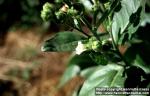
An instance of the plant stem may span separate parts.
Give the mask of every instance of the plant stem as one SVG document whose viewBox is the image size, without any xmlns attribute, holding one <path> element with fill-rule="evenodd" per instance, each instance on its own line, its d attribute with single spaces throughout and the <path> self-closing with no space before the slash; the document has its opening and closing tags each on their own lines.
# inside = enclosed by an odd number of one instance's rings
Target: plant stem
<svg viewBox="0 0 150 96">
<path fill-rule="evenodd" d="M 80 18 L 74 18 L 76 19 L 78 24 L 77 23 L 77 28 L 81 30 L 82 33 L 87 35 L 88 37 L 92 37 L 91 36 L 87 34 L 87 33 L 83 31 L 80 20 L 78 19 Z"/>
<path fill-rule="evenodd" d="M 102 42 L 99 37 L 97 33 L 97 28 L 95 26 L 92 31 L 91 31 L 94 36 L 95 36 L 98 41 Z"/>
<path fill-rule="evenodd" d="M 112 12 L 113 12 L 115 8 L 116 8 L 119 3 L 120 0 L 117 0 L 115 1 L 110 5 L 114 7 L 112 9 L 110 6 L 110 10 L 106 10 L 102 16 L 99 20 L 96 27 L 98 28 L 103 22 L 104 20 L 105 22 L 105 18 L 106 20 L 111 13 Z"/>
<path fill-rule="evenodd" d="M 90 30 L 92 30 L 92 26 L 91 25 L 86 19 L 83 15 L 80 19 L 89 29 Z"/>
<path fill-rule="evenodd" d="M 96 24 L 97 16 L 99 11 L 98 10 L 94 12 L 93 17 L 93 23 L 92 21 L 94 27 Z"/>
<path fill-rule="evenodd" d="M 109 33 L 112 39 L 112 43 L 113 47 L 119 56 L 125 64 L 126 66 L 129 65 L 128 61 L 126 61 L 126 60 L 120 52 L 120 51 L 117 44 L 115 42 L 113 37 L 112 30 L 110 30 Z"/>
<path fill-rule="evenodd" d="M 99 3 L 100 7 L 103 12 L 107 11 L 106 10 L 105 6 L 101 3 Z"/>
<path fill-rule="evenodd" d="M 96 32 L 97 30 L 97 28 L 91 26 L 91 24 L 86 20 L 84 16 L 81 18 L 80 19 L 88 28 L 96 38 L 97 40 L 101 42 L 100 38 L 99 37 Z"/>
<path fill-rule="evenodd" d="M 86 36 L 89 38 L 91 36 L 89 35 L 82 30 L 76 27 L 72 26 L 69 25 L 69 24 L 65 24 L 68 26 L 79 31 L 80 32 L 81 32 Z"/>
</svg>

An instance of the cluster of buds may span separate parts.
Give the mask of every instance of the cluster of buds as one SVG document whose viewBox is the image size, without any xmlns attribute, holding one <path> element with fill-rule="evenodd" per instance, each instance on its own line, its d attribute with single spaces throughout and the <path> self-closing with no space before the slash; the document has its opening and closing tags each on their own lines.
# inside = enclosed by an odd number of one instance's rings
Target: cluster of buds
<svg viewBox="0 0 150 96">
<path fill-rule="evenodd" d="M 52 19 L 54 15 L 53 16 L 53 12 L 54 6 L 53 5 L 47 2 L 47 4 L 46 2 L 43 6 L 43 10 L 41 12 L 41 16 L 44 21 L 48 21 L 51 17 Z"/>
<path fill-rule="evenodd" d="M 66 3 L 65 5 L 64 5 L 56 12 L 55 13 L 56 19 L 61 22 L 63 22 L 64 18 L 66 18 L 66 13 L 69 7 Z"/>
<path fill-rule="evenodd" d="M 62 7 L 60 7 L 57 11 L 56 9 L 58 8 L 56 8 L 51 4 L 47 2 L 47 3 L 44 4 L 43 9 L 41 12 L 41 16 L 44 21 L 52 20 L 56 19 L 55 20 L 62 23 L 65 19 L 68 19 L 68 17 L 72 17 L 73 18 L 81 14 L 84 10 L 83 11 L 84 7 L 81 3 L 74 3 L 69 6 L 66 4 L 62 5 Z"/>
<path fill-rule="evenodd" d="M 91 37 L 89 40 L 88 44 L 87 45 L 88 48 L 94 50 L 95 52 L 100 51 L 102 45 L 101 42 L 96 39 L 96 37 Z"/>
<path fill-rule="evenodd" d="M 101 9 L 104 11 L 104 8 L 103 10 L 101 5 L 100 7 L 101 3 L 104 4 L 105 8 L 106 8 L 107 10 L 108 6 L 106 7 L 105 5 L 107 5 L 111 2 L 108 2 L 111 0 L 92 0 L 93 4 L 92 8 L 93 12 L 95 12 Z"/>
<path fill-rule="evenodd" d="M 92 50 L 96 52 L 100 52 L 103 51 L 108 50 L 108 46 L 109 48 L 110 49 L 112 45 L 111 44 L 112 40 L 111 39 L 105 40 L 101 41 L 103 42 L 98 41 L 95 37 L 91 37 L 88 41 L 88 42 L 85 43 L 84 41 L 84 43 L 80 41 L 78 41 L 78 44 L 75 51 L 77 52 L 75 53 L 79 55 L 85 51 Z"/>
<path fill-rule="evenodd" d="M 97 38 L 92 37 L 87 41 L 89 42 L 84 43 L 80 41 L 79 41 L 77 46 L 76 49 L 76 54 L 80 55 L 82 53 L 85 51 L 90 50 L 94 50 L 96 52 L 101 49 L 101 43 L 100 42 L 95 39 Z"/>
</svg>

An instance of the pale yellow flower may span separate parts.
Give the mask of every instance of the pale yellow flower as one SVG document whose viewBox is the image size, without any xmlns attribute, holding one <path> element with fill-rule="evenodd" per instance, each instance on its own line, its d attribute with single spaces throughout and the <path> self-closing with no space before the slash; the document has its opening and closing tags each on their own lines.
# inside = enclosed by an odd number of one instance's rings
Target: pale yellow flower
<svg viewBox="0 0 150 96">
<path fill-rule="evenodd" d="M 86 51 L 86 49 L 84 45 L 84 43 L 83 45 L 81 41 L 79 41 L 77 46 L 75 50 L 76 54 L 80 55 L 82 52 Z"/>
</svg>

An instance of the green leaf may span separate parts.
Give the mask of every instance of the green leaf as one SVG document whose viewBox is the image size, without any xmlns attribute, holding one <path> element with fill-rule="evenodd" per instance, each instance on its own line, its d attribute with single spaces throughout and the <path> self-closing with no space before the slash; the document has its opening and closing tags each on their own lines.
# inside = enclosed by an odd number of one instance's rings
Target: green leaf
<svg viewBox="0 0 150 96">
<path fill-rule="evenodd" d="M 132 36 L 131 35 L 136 32 L 137 29 L 141 22 L 141 19 L 143 17 L 145 2 L 145 0 L 122 0 L 121 3 L 121 5 L 122 7 L 120 11 L 115 13 L 113 19 L 112 28 L 112 32 L 115 42 L 118 43 L 119 38 L 120 40 L 119 34 L 121 34 L 120 36 L 125 32 L 127 32 L 129 34 L 129 38 L 128 36 L 129 40 Z M 140 20 L 139 22 L 136 21 Z M 139 11 L 142 10 L 142 12 Z M 132 19 L 137 19 L 135 20 Z M 130 22 L 131 21 L 133 22 Z M 127 29 L 128 28 L 130 29 Z"/>
<path fill-rule="evenodd" d="M 84 77 L 85 80 L 89 78 L 90 75 L 91 77 L 91 74 L 97 69 L 97 65 L 96 67 L 90 67 L 85 69 L 80 72 L 80 74 L 83 78 Z"/>
<path fill-rule="evenodd" d="M 124 83 L 125 79 L 126 78 L 122 77 L 122 74 L 124 70 L 123 67 L 120 66 L 116 64 L 109 64 L 105 66 L 101 66 L 97 67 L 91 76 L 87 79 L 83 85 L 79 94 L 79 96 L 95 96 L 95 88 L 98 87 L 124 87 Z"/>
<path fill-rule="evenodd" d="M 63 86 L 70 80 L 74 77 L 78 75 L 77 74 L 81 71 L 80 70 L 79 66 L 75 65 L 71 65 L 73 66 L 69 66 L 65 71 L 62 77 L 61 78 L 60 82 L 58 88 L 59 86 L 59 88 Z"/>
<path fill-rule="evenodd" d="M 139 54 L 137 54 L 135 59 L 133 63 L 133 65 L 137 66 L 144 70 L 146 73 L 150 74 L 150 65 L 145 64 L 145 63 Z"/>
<path fill-rule="evenodd" d="M 134 59 L 135 61 L 136 55 L 137 54 L 139 50 L 138 51 L 138 46 L 141 46 L 139 45 L 135 45 L 137 44 L 133 45 L 127 49 L 127 50 L 124 55 L 124 57 L 129 64 L 133 64 Z M 129 66 L 129 65 L 128 64 L 128 66 Z"/>
<path fill-rule="evenodd" d="M 70 32 L 64 31 L 66 32 L 61 32 L 54 34 L 56 35 L 50 38 L 51 39 L 46 40 L 41 49 L 43 51 L 49 51 L 53 52 L 62 51 L 74 51 L 78 43 L 78 41 L 85 40 L 86 38 L 82 35 L 76 32 Z"/>
<path fill-rule="evenodd" d="M 141 23 L 142 26 L 146 26 L 147 22 L 148 23 L 150 24 L 150 18 L 149 20 L 150 16 L 150 13 L 145 13 L 143 19 Z M 149 0 L 149 2 L 150 2 L 150 1 Z"/>
<path fill-rule="evenodd" d="M 97 27 L 99 27 L 108 17 L 114 10 L 115 12 L 116 6 L 117 8 L 120 0 L 116 0 L 111 4 L 110 9 L 111 10 L 106 10 L 103 14 L 101 18 L 99 19 L 97 23 Z"/>
<path fill-rule="evenodd" d="M 90 55 L 91 58 L 96 64 L 101 65 L 106 65 L 108 62 L 107 58 L 102 54 L 99 52 L 91 52 Z"/>
<path fill-rule="evenodd" d="M 149 60 L 150 52 L 149 48 L 150 46 L 145 44 L 146 43 L 138 43 L 136 44 L 132 44 L 132 46 L 128 48 L 124 55 L 124 57 L 128 63 L 129 65 L 127 66 L 135 66 L 139 67 L 145 71 L 146 73 L 150 73 L 150 66 L 149 62 L 150 62 Z"/>
<path fill-rule="evenodd" d="M 96 66 L 97 64 L 93 61 L 89 55 L 91 52 L 90 51 L 86 51 L 81 54 L 79 55 L 74 55 L 70 60 L 68 66 L 75 65 L 76 65 L 80 66 L 81 70 L 92 66 Z"/>
</svg>

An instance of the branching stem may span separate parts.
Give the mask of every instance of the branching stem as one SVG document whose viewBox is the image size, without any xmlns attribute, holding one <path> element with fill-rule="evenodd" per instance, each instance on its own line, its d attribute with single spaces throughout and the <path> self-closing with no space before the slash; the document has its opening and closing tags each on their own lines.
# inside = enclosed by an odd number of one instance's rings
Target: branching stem
<svg viewBox="0 0 150 96">
<path fill-rule="evenodd" d="M 91 36 L 89 35 L 82 30 L 76 27 L 72 26 L 68 25 L 70 24 L 65 24 L 68 26 L 78 31 L 83 33 L 83 34 L 89 38 Z"/>
</svg>

